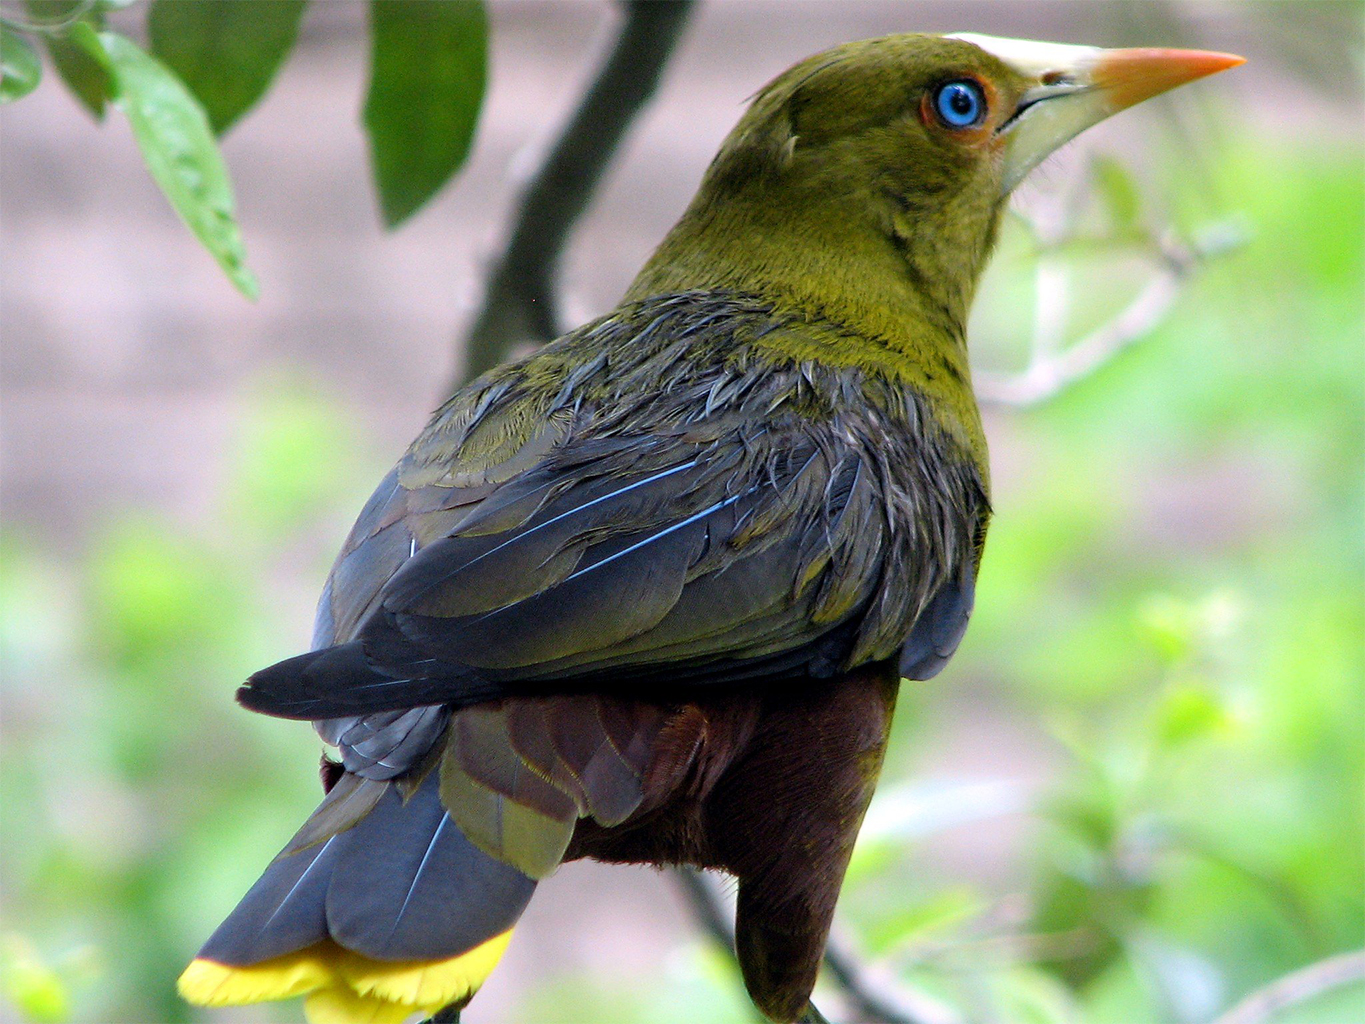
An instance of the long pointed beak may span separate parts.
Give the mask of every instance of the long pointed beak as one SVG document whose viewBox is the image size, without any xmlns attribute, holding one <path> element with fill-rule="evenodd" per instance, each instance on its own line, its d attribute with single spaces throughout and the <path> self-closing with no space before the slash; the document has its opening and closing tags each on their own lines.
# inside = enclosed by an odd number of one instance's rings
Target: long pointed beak
<svg viewBox="0 0 1365 1024">
<path fill-rule="evenodd" d="M 1001 192 L 1008 193 L 1043 159 L 1084 130 L 1122 110 L 1178 86 L 1245 63 L 1241 56 L 1207 51 L 1150 48 L 1114 49 L 1032 42 L 971 34 L 953 36 L 990 52 L 1034 84 L 1024 92 L 1012 117 L 999 130 L 1006 138 L 1005 167 Z"/>
</svg>

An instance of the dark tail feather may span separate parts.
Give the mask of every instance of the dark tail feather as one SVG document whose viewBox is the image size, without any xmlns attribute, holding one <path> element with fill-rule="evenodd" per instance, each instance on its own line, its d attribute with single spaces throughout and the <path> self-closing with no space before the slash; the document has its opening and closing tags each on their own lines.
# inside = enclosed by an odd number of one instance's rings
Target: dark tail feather
<svg viewBox="0 0 1365 1024">
<path fill-rule="evenodd" d="M 425 1001 L 437 1006 L 466 997 L 481 984 L 534 891 L 535 881 L 476 849 L 448 817 L 439 799 L 439 773 L 433 770 L 407 801 L 390 784 L 371 811 L 354 826 L 302 851 L 280 854 L 204 946 L 181 981 L 181 991 L 190 1001 L 212 1005 L 281 998 L 313 991 L 330 998 L 384 998 L 383 975 L 394 972 L 393 991 L 402 993 L 414 988 L 404 971 L 430 964 L 429 978 L 445 987 Z M 425 1002 L 401 995 L 388 1000 L 424 1008 Z"/>
<path fill-rule="evenodd" d="M 258 671 L 236 692 L 239 703 L 251 710 L 283 718 L 316 720 L 445 703 L 467 704 L 503 695 L 502 687 L 454 667 L 431 663 L 412 667 L 410 675 L 403 666 L 377 668 L 368 655 L 365 641 L 357 640 L 290 658 Z"/>
<path fill-rule="evenodd" d="M 529 900 L 536 884 L 529 878 L 476 849 L 455 826 L 440 803 L 438 773 L 433 770 L 406 804 L 392 785 L 358 824 L 313 847 L 277 858 L 200 951 L 200 956 L 225 964 L 246 965 L 291 952 L 326 938 L 367 957 L 386 960 L 444 959 L 459 954 L 512 927 Z"/>
<path fill-rule="evenodd" d="M 531 878 L 475 848 L 447 814 L 439 799 L 439 772 L 432 769 L 415 795 L 405 805 L 392 788 L 371 814 L 349 831 L 354 837 L 337 859 L 325 901 L 329 934 L 342 945 L 368 957 L 385 960 L 422 960 L 446 958 L 471 949 L 514 926 L 537 885 Z M 395 842 L 399 821 L 407 833 Z"/>
</svg>

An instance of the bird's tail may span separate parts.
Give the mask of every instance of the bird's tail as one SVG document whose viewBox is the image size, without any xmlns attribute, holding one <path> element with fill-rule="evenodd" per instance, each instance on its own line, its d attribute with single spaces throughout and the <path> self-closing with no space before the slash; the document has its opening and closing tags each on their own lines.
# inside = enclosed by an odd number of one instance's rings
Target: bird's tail
<svg viewBox="0 0 1365 1024">
<path fill-rule="evenodd" d="M 180 992 L 191 1003 L 214 1006 L 307 996 L 305 1011 L 311 1024 L 397 1024 L 418 1011 L 425 1013 L 469 1000 L 495 965 L 535 887 L 535 881 L 475 848 L 445 812 L 438 794 L 438 772 L 431 770 L 415 790 L 404 793 L 399 785 L 344 776 L 288 847 L 275 859 L 178 980 Z"/>
</svg>

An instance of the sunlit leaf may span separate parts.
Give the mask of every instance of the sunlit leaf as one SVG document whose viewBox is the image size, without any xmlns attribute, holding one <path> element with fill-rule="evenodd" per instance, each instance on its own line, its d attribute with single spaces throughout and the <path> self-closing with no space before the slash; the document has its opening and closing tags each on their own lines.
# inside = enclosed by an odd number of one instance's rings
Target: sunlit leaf
<svg viewBox="0 0 1365 1024">
<path fill-rule="evenodd" d="M 95 33 L 84 25 L 76 25 L 71 38 L 92 55 L 102 59 L 113 76 L 117 91 L 116 106 L 126 114 L 149 171 L 173 206 L 243 294 L 254 299 L 258 291 L 257 281 L 245 264 L 245 253 L 234 212 L 235 204 L 228 173 L 203 109 L 173 73 L 126 38 L 111 32 Z"/>
<path fill-rule="evenodd" d="M 263 96 L 294 43 L 306 0 L 154 0 L 147 18 L 151 53 L 174 71 L 201 103 L 215 132 L 220 135 Z"/>
<path fill-rule="evenodd" d="M 998 1008 L 994 1019 L 1008 1021 L 1012 1024 L 1074 1024 L 1077 1020 L 1077 1010 L 1071 993 L 1056 977 L 1039 970 L 1021 967 L 998 971 L 992 980 L 991 993 Z"/>
<path fill-rule="evenodd" d="M 36 54 L 29 42 L 5 25 L 0 25 L 0 103 L 12 102 L 30 93 L 39 83 L 41 76 L 41 67 Z"/>
<path fill-rule="evenodd" d="M 1231 722 L 1224 704 L 1207 688 L 1190 684 L 1170 688 L 1161 698 L 1156 709 L 1155 730 L 1157 740 L 1164 748 L 1171 749 L 1208 736 L 1226 728 Z"/>
<path fill-rule="evenodd" d="M 1197 638 L 1198 626 L 1196 610 L 1191 603 L 1170 595 L 1151 595 L 1140 604 L 1136 617 L 1136 621 L 1144 636 L 1157 650 L 1168 663 L 1178 661 L 1188 655 Z"/>
<path fill-rule="evenodd" d="M 470 150 L 479 115 L 486 82 L 487 19 L 483 4 L 477 0 L 373 0 L 370 6 L 371 44 L 371 77 L 363 118 L 369 137 L 373 170 L 385 224 L 395 227 L 426 203 L 462 164 Z"/>
<path fill-rule="evenodd" d="M 97 554 L 89 568 L 91 597 L 91 633 L 110 662 L 123 667 L 145 668 L 189 650 L 201 654 L 237 626 L 243 603 L 240 581 L 214 552 L 161 522 L 127 522 L 101 539 Z"/>
<path fill-rule="evenodd" d="M 865 935 L 869 953 L 880 956 L 895 948 L 907 948 L 915 944 L 943 939 L 988 910 L 988 902 L 978 893 L 968 886 L 956 886 L 944 889 L 921 901 L 906 901 L 876 923 Z"/>
</svg>

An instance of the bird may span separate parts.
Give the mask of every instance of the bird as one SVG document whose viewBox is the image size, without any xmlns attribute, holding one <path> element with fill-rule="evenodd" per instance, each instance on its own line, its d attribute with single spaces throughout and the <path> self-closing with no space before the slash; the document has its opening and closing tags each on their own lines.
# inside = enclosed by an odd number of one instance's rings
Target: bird
<svg viewBox="0 0 1365 1024">
<path fill-rule="evenodd" d="M 495 967 L 539 881 L 572 859 L 717 869 L 737 879 L 735 950 L 750 999 L 775 1024 L 805 1019 L 850 854 L 882 764 L 899 686 L 938 674 L 960 643 L 972 610 L 991 512 L 987 446 L 968 365 L 966 319 L 1013 188 L 1045 157 L 1086 128 L 1153 95 L 1243 62 L 1232 54 L 1170 49 L 1110 49 L 983 36 L 905 33 L 843 44 L 800 61 L 759 90 L 705 172 L 695 197 L 612 311 L 462 387 L 440 407 L 363 508 L 322 590 L 311 651 L 257 671 L 237 692 L 246 709 L 310 722 L 337 753 L 322 760 L 323 800 L 179 977 L 182 997 L 208 1007 L 303 996 L 312 1022 L 399 1022 L 418 1014 L 454 1019 Z"/>
</svg>

